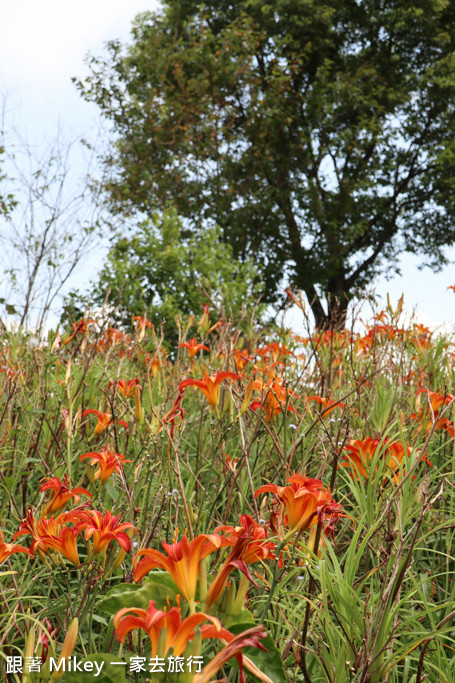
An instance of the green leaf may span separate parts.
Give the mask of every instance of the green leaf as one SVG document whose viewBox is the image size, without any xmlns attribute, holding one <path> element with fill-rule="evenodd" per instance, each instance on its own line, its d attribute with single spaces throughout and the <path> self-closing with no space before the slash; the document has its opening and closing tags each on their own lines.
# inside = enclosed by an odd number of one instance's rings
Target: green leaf
<svg viewBox="0 0 455 683">
<path fill-rule="evenodd" d="M 101 610 L 110 614 L 115 614 L 119 609 L 127 607 L 133 607 L 147 609 L 150 601 L 154 600 L 158 609 L 162 609 L 167 603 L 167 597 L 172 602 L 175 598 L 178 592 L 177 588 L 171 577 L 166 572 L 158 571 L 149 575 L 142 585 L 122 583 L 110 589 L 97 603 L 97 609 Z"/>
<path fill-rule="evenodd" d="M 76 659 L 79 669 L 85 666 L 91 667 L 89 663 L 94 663 L 91 670 L 76 671 L 66 672 L 61 680 L 62 683 L 93 683 L 95 679 L 99 683 L 124 683 L 127 665 L 123 660 L 116 656 L 109 653 L 97 653 L 86 657 L 81 660 Z M 69 660 L 73 664 L 73 658 Z M 124 664 L 114 664 L 122 662 Z M 102 666 L 101 670 L 98 668 Z M 98 675 L 95 674 L 100 671 Z"/>
<path fill-rule="evenodd" d="M 267 651 L 252 647 L 248 647 L 244 648 L 243 653 L 263 672 L 275 683 L 282 683 L 287 680 L 281 656 L 271 636 L 268 633 L 266 637 L 260 641 Z M 257 625 L 252 614 L 248 610 L 244 609 L 234 620 L 230 625 L 229 629 L 234 635 L 238 635 L 250 628 Z M 253 677 L 250 672 L 249 677 Z M 255 676 L 254 680 L 259 680 Z"/>
</svg>

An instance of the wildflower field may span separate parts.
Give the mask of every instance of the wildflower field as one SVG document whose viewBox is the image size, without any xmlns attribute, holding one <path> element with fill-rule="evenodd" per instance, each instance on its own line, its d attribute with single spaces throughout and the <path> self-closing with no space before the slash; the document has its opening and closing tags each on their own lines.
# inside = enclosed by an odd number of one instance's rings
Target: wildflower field
<svg viewBox="0 0 455 683">
<path fill-rule="evenodd" d="M 454 681 L 455 662 L 455 468 L 453 406 L 455 345 L 418 324 L 401 325 L 401 303 L 369 318 L 360 331 L 312 332 L 306 338 L 277 327 L 255 328 L 246 310 L 242 320 L 232 321 L 206 305 L 199 320 L 179 321 L 179 344 L 169 345 L 145 317 L 134 317 L 128 332 L 86 319 L 75 323 L 61 336 L 51 332 L 46 343 L 33 345 L 25 333 L 4 333 L 0 341 L 0 667 L 4 681 L 76 683 L 138 681 L 205 683 L 212 681 L 409 683 Z"/>
</svg>

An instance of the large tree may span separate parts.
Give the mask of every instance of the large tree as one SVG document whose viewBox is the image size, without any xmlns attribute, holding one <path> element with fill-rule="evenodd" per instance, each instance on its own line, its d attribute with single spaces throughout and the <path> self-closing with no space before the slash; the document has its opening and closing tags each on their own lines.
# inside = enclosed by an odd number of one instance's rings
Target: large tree
<svg viewBox="0 0 455 683">
<path fill-rule="evenodd" d="M 398 256 L 404 251 L 422 254 L 422 263 L 437 268 L 444 262 L 444 247 L 455 240 L 455 3 L 450 0 L 273 0 L 210 0 L 202 7 L 199 0 L 168 0 L 158 14 L 145 13 L 136 18 L 131 45 L 110 42 L 106 58 L 90 58 L 91 75 L 78 85 L 85 99 L 96 102 L 112 125 L 114 144 L 106 162 L 109 180 L 104 187 L 113 211 L 148 213 L 171 206 L 195 228 L 204 220 L 216 222 L 240 259 L 256 255 L 270 300 L 284 276 L 307 294 L 318 326 L 343 316 L 356 287 L 365 285 L 379 271 L 397 267 Z M 324 310 L 323 299 L 328 300 L 328 313 Z"/>
</svg>

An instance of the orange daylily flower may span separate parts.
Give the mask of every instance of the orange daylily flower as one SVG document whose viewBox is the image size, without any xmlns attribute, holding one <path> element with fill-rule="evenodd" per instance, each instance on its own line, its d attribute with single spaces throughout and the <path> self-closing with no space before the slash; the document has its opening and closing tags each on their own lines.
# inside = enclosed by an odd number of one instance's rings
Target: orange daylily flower
<svg viewBox="0 0 455 683">
<path fill-rule="evenodd" d="M 240 679 L 239 683 L 245 683 L 245 679 L 243 669 L 243 663 L 242 652 L 245 647 L 255 647 L 267 651 L 265 647 L 260 643 L 260 639 L 267 637 L 267 630 L 261 625 L 246 630 L 230 640 L 223 638 L 229 642 L 204 668 L 200 673 L 196 673 L 192 683 L 208 683 L 213 680 L 213 677 L 216 673 L 231 657 L 235 656 L 238 662 L 239 666 Z M 250 660 L 247 664 L 249 669 L 254 673 L 259 680 L 265 680 L 262 673 Z"/>
<path fill-rule="evenodd" d="M 114 421 L 110 413 L 104 413 L 100 411 L 93 409 L 85 409 L 82 414 L 82 418 L 90 414 L 96 415 L 97 419 L 97 423 L 94 430 L 93 435 L 96 435 L 102 432 L 115 422 Z M 128 429 L 128 425 L 126 421 L 120 418 L 117 422 L 127 429 Z"/>
<path fill-rule="evenodd" d="M 169 545 L 163 542 L 162 545 L 167 555 L 155 549 L 144 549 L 139 551 L 133 559 L 134 570 L 133 577 L 135 582 L 139 582 L 150 570 L 157 568 L 163 569 L 169 573 L 183 596 L 190 604 L 194 603 L 199 576 L 200 561 L 219 548 L 222 544 L 221 536 L 214 534 L 199 534 L 191 543 L 185 534 L 180 542 Z"/>
<path fill-rule="evenodd" d="M 330 489 L 325 487 L 321 480 L 309 478 L 300 474 L 294 474 L 288 478 L 288 486 L 280 486 L 273 484 L 267 484 L 259 488 L 255 493 L 255 498 L 266 492 L 272 492 L 281 508 L 281 519 L 288 524 L 291 533 L 304 531 L 314 524 L 328 520 L 328 526 L 332 529 L 341 514 L 341 506 L 332 499 Z"/>
<path fill-rule="evenodd" d="M 46 517 L 35 518 L 33 514 L 32 508 L 27 511 L 25 519 L 20 523 L 18 531 L 13 536 L 13 542 L 21 535 L 30 535 L 33 540 L 30 547 L 32 553 L 37 553 L 41 560 L 45 560 L 45 556 L 49 554 L 47 540 L 50 537 L 57 537 L 59 533 L 61 526 L 66 520 L 68 513 L 63 513 L 55 517 L 46 518 Z"/>
<path fill-rule="evenodd" d="M 210 351 L 208 347 L 201 343 L 197 343 L 196 338 L 192 338 L 189 342 L 184 342 L 178 345 L 179 347 L 183 347 L 188 349 L 190 359 L 193 359 L 199 351 L 203 350 Z"/>
<path fill-rule="evenodd" d="M 123 469 L 124 463 L 131 463 L 131 460 L 127 460 L 123 454 L 119 454 L 111 450 L 108 443 L 100 452 L 89 452 L 80 456 L 79 459 L 81 461 L 86 458 L 91 458 L 90 467 L 99 466 L 94 475 L 94 480 L 100 479 L 102 483 L 106 483 L 114 472 L 118 473 Z"/>
<path fill-rule="evenodd" d="M 184 395 L 184 391 L 179 393 L 170 410 L 161 420 L 161 424 L 154 435 L 158 435 L 164 428 L 167 424 L 171 424 L 171 429 L 170 431 L 171 437 L 173 440 L 175 428 L 175 422 L 179 414 L 182 420 L 184 415 L 183 409 L 181 405 Z"/>
<path fill-rule="evenodd" d="M 421 387 L 417 393 L 416 404 L 416 408 L 419 409 L 422 407 L 422 399 L 424 394 L 426 394 L 426 400 L 425 402 L 432 412 L 436 415 L 441 407 L 449 405 L 454 401 L 454 395 L 450 394 L 431 391 L 428 389 L 422 388 Z"/>
<path fill-rule="evenodd" d="M 147 610 L 139 608 L 122 608 L 114 617 L 114 625 L 118 642 L 123 643 L 127 634 L 133 630 L 139 628 L 145 631 L 150 638 L 152 658 L 159 656 L 165 658 L 168 652 L 172 651 L 175 656 L 183 655 L 190 641 L 194 639 L 196 632 L 200 634 L 201 639 L 216 638 L 228 642 L 225 646 L 200 672 L 196 673 L 193 679 L 193 683 L 208 683 L 224 664 L 235 655 L 239 664 L 240 674 L 240 683 L 245 683 L 243 668 L 242 650 L 249 646 L 265 649 L 259 641 L 267 635 L 264 626 L 253 627 L 235 637 L 231 632 L 223 628 L 220 622 L 217 618 L 204 613 L 193 614 L 182 620 L 179 607 L 172 607 L 168 612 L 159 610 L 155 607 L 155 601 L 150 601 Z M 165 635 L 165 641 L 160 637 L 164 629 Z M 210 624 L 203 624 L 206 620 Z"/>
<path fill-rule="evenodd" d="M 154 324 L 145 316 L 132 316 L 132 324 L 135 326 L 136 330 L 139 330 L 139 334 L 138 341 L 141 342 L 145 335 L 145 328 L 154 329 Z"/>
<path fill-rule="evenodd" d="M 453 439 L 455 435 L 453 423 L 445 417 L 439 417 L 440 409 L 444 406 L 448 406 L 454 401 L 455 397 L 451 394 L 445 394 L 431 391 L 427 389 L 422 388 L 417 392 L 416 407 L 418 412 L 410 415 L 410 419 L 415 420 L 421 423 L 418 429 L 419 431 L 424 427 L 427 434 L 433 426 L 435 430 L 441 429 L 447 431 Z M 422 406 L 422 399 L 424 394 L 426 394 L 426 399 Z"/>
<path fill-rule="evenodd" d="M 78 526 L 72 527 L 63 526 L 59 531 L 57 536 L 48 536 L 43 539 L 48 547 L 52 548 L 68 559 L 73 564 L 77 566 L 81 564 L 80 561 L 77 548 L 77 537 L 80 531 L 80 529 L 76 527 Z"/>
<path fill-rule="evenodd" d="M 231 473 L 235 473 L 237 469 L 237 467 L 239 460 L 238 458 L 232 458 L 225 454 L 224 459 L 225 463 L 224 467 L 225 471 L 230 471 Z"/>
<path fill-rule="evenodd" d="M 359 482 L 359 475 L 368 480 L 372 475 L 371 467 L 372 462 L 376 455 L 381 443 L 380 439 L 369 437 L 362 440 L 353 440 L 343 448 L 349 453 L 343 456 L 343 462 L 340 466 L 350 468 L 351 472 L 351 477 Z M 394 483 L 399 483 L 404 473 L 403 461 L 412 454 L 413 449 L 409 447 L 404 448 L 402 443 L 396 442 L 389 442 L 385 439 L 382 443 L 382 450 L 379 458 L 384 462 L 385 468 L 391 473 Z M 379 469 L 376 465 L 375 472 Z M 426 460 L 423 456 L 421 460 Z M 387 482 L 386 478 L 383 483 Z"/>
<path fill-rule="evenodd" d="M 338 407 L 344 410 L 345 404 L 340 402 L 334 401 L 330 398 L 324 398 L 318 395 L 315 395 L 308 397 L 307 401 L 315 401 L 321 405 L 321 414 L 320 412 L 321 417 L 328 416 L 334 409 Z"/>
<path fill-rule="evenodd" d="M 206 374 L 203 380 L 189 379 L 183 380 L 179 385 L 179 392 L 182 392 L 187 386 L 195 386 L 201 390 L 206 397 L 210 406 L 214 408 L 219 417 L 218 405 L 219 401 L 219 389 L 221 381 L 228 379 L 235 380 L 240 378 L 238 374 L 225 371 L 224 371 L 211 375 Z"/>
<path fill-rule="evenodd" d="M 244 351 L 236 349 L 234 349 L 234 360 L 237 372 L 242 372 L 244 369 L 247 363 L 251 363 L 254 359 L 250 356 Z"/>
<path fill-rule="evenodd" d="M 286 355 L 291 355 L 295 357 L 295 354 L 287 348 L 287 346 L 283 345 L 278 342 L 274 342 L 267 345 L 265 347 L 256 349 L 257 354 L 263 357 L 267 357 L 271 356 L 275 363 L 280 360 Z"/>
<path fill-rule="evenodd" d="M 287 402 L 287 411 L 296 413 L 295 409 L 289 402 L 290 397 L 299 398 L 296 394 L 285 386 L 280 377 L 275 377 L 265 382 L 260 379 L 253 381 L 253 390 L 261 391 L 263 395 L 263 401 L 256 400 L 251 403 L 250 408 L 255 410 L 263 406 L 265 413 L 265 417 L 266 421 L 273 421 L 274 417 L 286 409 Z"/>
<path fill-rule="evenodd" d="M 65 345 L 72 341 L 74 337 L 78 334 L 86 334 L 88 331 L 88 324 L 99 324 L 94 320 L 88 319 L 79 321 L 73 323 L 72 327 L 73 331 L 71 335 L 62 342 L 63 345 Z"/>
<path fill-rule="evenodd" d="M 118 641 L 122 643 L 129 632 L 135 629 L 140 628 L 146 632 L 150 639 L 152 657 L 156 657 L 160 649 L 159 655 L 164 658 L 172 647 L 174 655 L 179 656 L 184 652 L 188 644 L 195 636 L 197 627 L 203 622 L 208 621 L 212 624 L 208 629 L 203 627 L 200 630 L 202 638 L 208 637 L 229 638 L 233 638 L 232 634 L 222 627 L 220 621 L 215 617 L 202 613 L 193 614 L 182 620 L 179 607 L 173 607 L 167 611 L 161 611 L 155 607 L 155 601 L 150 601 L 148 609 L 133 608 L 127 607 L 120 610 L 114 615 L 114 625 Z M 166 637 L 163 644 L 159 649 L 160 641 L 160 635 L 165 628 Z"/>
<path fill-rule="evenodd" d="M 207 592 L 206 603 L 207 610 L 217 600 L 225 587 L 228 577 L 235 568 L 241 571 L 250 582 L 254 583 L 247 569 L 247 565 L 266 559 L 274 559 L 275 544 L 267 539 L 267 530 L 256 522 L 248 515 L 242 515 L 240 527 L 221 526 L 216 529 L 216 533 L 222 531 L 226 532 L 223 538 L 223 545 L 233 547 Z"/>
<path fill-rule="evenodd" d="M 131 541 L 129 537 L 125 532 L 126 529 L 132 529 L 136 531 L 134 527 L 131 523 L 119 523 L 120 515 L 115 516 L 109 511 L 103 514 L 95 510 L 81 510 L 74 514 L 74 511 L 67 513 L 67 520 L 76 522 L 76 528 L 79 530 L 85 530 L 84 536 L 86 541 L 93 539 L 93 553 L 98 553 L 109 547 L 110 543 L 115 539 L 125 551 L 129 553 L 131 546 Z"/>
<path fill-rule="evenodd" d="M 128 381 L 124 379 L 119 380 L 115 383 L 117 387 L 118 392 L 124 396 L 128 398 L 134 396 L 135 390 L 137 386 L 141 389 L 140 383 L 138 378 L 135 378 Z"/>
<path fill-rule="evenodd" d="M 431 344 L 432 335 L 432 331 L 427 327 L 420 323 L 416 323 L 413 327 L 414 329 L 408 333 L 407 337 L 409 342 L 413 344 L 418 350 L 425 350 L 429 348 Z"/>
<path fill-rule="evenodd" d="M 119 345 L 127 346 L 131 344 L 131 337 L 124 332 L 111 327 L 104 331 L 103 338 L 98 341 L 96 347 L 97 351 L 103 351 L 108 349 L 114 346 Z M 120 355 L 123 356 L 125 352 L 121 349 Z"/>
<path fill-rule="evenodd" d="M 65 475 L 63 483 L 59 478 L 55 477 L 51 478 L 47 477 L 41 481 L 45 481 L 40 488 L 40 492 L 47 490 L 52 490 L 53 492 L 50 500 L 44 509 L 44 517 L 50 514 L 59 513 L 67 505 L 68 501 L 74 498 L 74 503 L 78 504 L 80 499 L 80 495 L 87 495 L 91 500 L 94 496 L 87 490 L 81 487 L 77 487 L 73 489 L 69 488 L 70 483 L 68 475 Z"/>
<path fill-rule="evenodd" d="M 275 543 L 269 540 L 267 528 L 258 523 L 249 515 L 245 514 L 240 517 L 240 525 L 235 527 L 228 525 L 223 525 L 216 528 L 214 533 L 218 534 L 223 532 L 223 545 L 228 546 L 234 546 L 237 542 L 239 538 L 248 538 L 248 543 L 241 557 L 247 565 L 265 559 L 274 559 Z"/>
<path fill-rule="evenodd" d="M 33 557 L 33 554 L 31 550 L 22 546 L 11 543 L 5 543 L 4 539 L 4 535 L 2 531 L 0 531 L 0 565 L 8 558 L 12 555 L 20 552 L 25 553 Z"/>
</svg>

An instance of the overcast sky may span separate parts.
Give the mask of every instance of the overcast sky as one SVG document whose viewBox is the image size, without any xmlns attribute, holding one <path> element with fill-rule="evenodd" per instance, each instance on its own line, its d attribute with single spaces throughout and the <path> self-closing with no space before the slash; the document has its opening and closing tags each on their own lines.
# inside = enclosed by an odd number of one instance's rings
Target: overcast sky
<svg viewBox="0 0 455 683">
<path fill-rule="evenodd" d="M 84 135 L 91 129 L 96 128 L 97 109 L 80 98 L 71 80 L 72 76 L 82 77 L 87 71 L 83 61 L 88 52 L 98 55 L 102 54 L 104 42 L 118 38 L 126 42 L 129 38 L 131 21 L 137 13 L 157 9 L 158 3 L 151 0 L 82 0 L 76 3 L 59 0 L 0 0 L 0 95 L 3 99 L 7 125 L 13 126 L 33 144 L 40 145 L 53 138 L 58 125 L 70 135 Z M 420 309 L 422 322 L 436 324 L 446 321 L 455 324 L 455 293 L 446 290 L 447 286 L 455 283 L 455 268 L 452 264 L 437 276 L 429 269 L 417 270 L 421 257 L 404 256 L 401 275 L 387 282 L 382 278 L 375 284 L 379 295 L 384 299 L 388 290 L 394 302 L 404 292 L 407 309 Z M 86 275 L 82 272 L 80 276 L 82 285 Z M 449 251 L 455 259 L 455 248 Z"/>
</svg>

